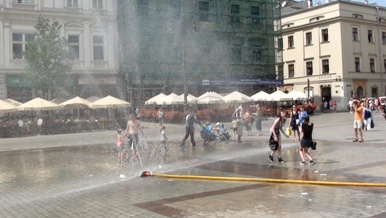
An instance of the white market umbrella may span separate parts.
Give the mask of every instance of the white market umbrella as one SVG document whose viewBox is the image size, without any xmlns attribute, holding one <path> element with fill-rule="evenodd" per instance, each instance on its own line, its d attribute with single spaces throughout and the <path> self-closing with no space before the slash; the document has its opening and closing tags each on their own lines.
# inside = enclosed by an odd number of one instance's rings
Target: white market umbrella
<svg viewBox="0 0 386 218">
<path fill-rule="evenodd" d="M 35 111 L 46 110 L 50 110 L 59 109 L 60 107 L 59 105 L 46 100 L 41 98 L 36 98 L 34 99 L 29 101 L 25 103 L 18 106 L 18 110 L 25 111 Z"/>
<path fill-rule="evenodd" d="M 11 99 L 6 99 L 5 101 L 17 107 L 18 106 L 22 104 L 21 102 Z"/>
<path fill-rule="evenodd" d="M 126 107 L 130 107 L 131 105 L 130 103 L 120 99 L 116 98 L 112 96 L 109 95 L 105 97 L 89 104 L 89 107 L 94 109 L 101 108 L 115 108 Z"/>
<path fill-rule="evenodd" d="M 81 108 L 88 108 L 91 103 L 91 102 L 78 96 L 61 103 L 60 105 L 62 108 L 71 109 L 77 109 L 78 114 L 78 118 L 79 120 L 79 116 L 80 112 L 79 112 Z"/>
<path fill-rule="evenodd" d="M 154 104 L 159 100 L 164 98 L 168 95 L 166 95 L 162 93 L 159 94 L 151 98 L 146 101 L 145 100 L 145 104 Z"/>
<path fill-rule="evenodd" d="M 17 111 L 17 107 L 5 101 L 1 100 L 0 101 L 0 112 L 6 113 L 9 112 Z"/>
<path fill-rule="evenodd" d="M 225 103 L 224 99 L 223 101 L 223 96 L 220 95 L 220 94 L 213 92 L 207 92 L 197 98 L 194 102 L 198 104 L 210 104 Z"/>
<path fill-rule="evenodd" d="M 240 92 L 236 91 L 230 93 L 223 97 L 223 99 L 225 102 L 226 103 L 243 103 L 252 101 L 252 99 L 248 96 Z"/>
<path fill-rule="evenodd" d="M 155 103 L 158 105 L 170 105 L 183 104 L 184 102 L 184 98 L 174 93 L 172 93 L 167 96 L 163 98 L 156 101 Z"/>
<path fill-rule="evenodd" d="M 261 91 L 251 96 L 251 100 L 252 99 L 255 101 L 265 101 L 270 98 L 270 95 L 267 93 L 263 91 Z"/>
<path fill-rule="evenodd" d="M 190 94 L 188 94 L 187 97 L 187 101 L 188 103 L 193 101 L 197 99 L 198 98 Z M 184 94 L 179 95 L 183 98 L 184 98 Z"/>
<path fill-rule="evenodd" d="M 294 91 L 291 91 L 290 93 L 286 94 L 293 99 L 291 100 L 306 100 L 307 98 L 306 94 L 300 91 L 292 90 Z"/>
<path fill-rule="evenodd" d="M 270 97 L 266 100 L 269 101 L 289 101 L 293 99 L 290 97 L 285 93 L 282 91 L 278 90 L 270 94 Z"/>
</svg>

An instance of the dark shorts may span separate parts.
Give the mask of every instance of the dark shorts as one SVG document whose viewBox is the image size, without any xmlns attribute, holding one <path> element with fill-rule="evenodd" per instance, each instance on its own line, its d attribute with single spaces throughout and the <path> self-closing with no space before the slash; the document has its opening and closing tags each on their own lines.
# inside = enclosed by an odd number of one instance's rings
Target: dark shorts
<svg viewBox="0 0 386 218">
<path fill-rule="evenodd" d="M 138 141 L 138 134 L 129 134 L 128 137 L 127 141 L 128 141 L 127 147 L 130 149 L 131 147 L 136 148 Z"/>
<path fill-rule="evenodd" d="M 164 122 L 164 117 L 159 117 L 158 120 L 160 122 Z"/>
<path fill-rule="evenodd" d="M 300 142 L 301 147 L 309 147 L 307 148 L 311 147 L 313 141 L 311 140 L 305 139 L 301 139 L 301 144 Z"/>
<path fill-rule="evenodd" d="M 122 146 L 117 146 L 117 151 L 119 152 L 123 152 L 124 148 L 123 144 Z"/>
</svg>

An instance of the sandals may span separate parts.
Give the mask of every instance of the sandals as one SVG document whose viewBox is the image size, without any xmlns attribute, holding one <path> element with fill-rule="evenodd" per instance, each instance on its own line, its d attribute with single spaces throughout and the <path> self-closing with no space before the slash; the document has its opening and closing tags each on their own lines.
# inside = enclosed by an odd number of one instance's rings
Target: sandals
<svg viewBox="0 0 386 218">
<path fill-rule="evenodd" d="M 353 142 L 358 142 L 358 139 L 354 139 Z"/>
<path fill-rule="evenodd" d="M 364 142 L 364 140 L 362 139 L 360 139 L 359 142 Z"/>
<path fill-rule="evenodd" d="M 359 139 L 354 139 L 353 142 L 360 142 L 360 143 L 365 141 L 363 139 L 357 140 Z"/>
</svg>

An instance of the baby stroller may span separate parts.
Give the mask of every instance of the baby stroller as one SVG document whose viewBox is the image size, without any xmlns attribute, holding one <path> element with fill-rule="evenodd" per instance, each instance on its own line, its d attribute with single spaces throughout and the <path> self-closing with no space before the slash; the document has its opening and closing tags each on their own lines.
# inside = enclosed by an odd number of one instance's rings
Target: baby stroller
<svg viewBox="0 0 386 218">
<path fill-rule="evenodd" d="M 209 142 L 216 140 L 216 135 L 210 132 L 212 131 L 209 130 L 205 127 L 204 126 L 200 132 L 200 134 L 202 138 L 204 141 L 204 146 L 210 145 L 209 144 Z"/>
<path fill-rule="evenodd" d="M 215 125 L 217 125 L 219 129 L 218 130 L 218 136 L 221 142 L 222 141 L 226 142 L 230 139 L 231 135 L 228 133 L 226 128 L 224 124 L 222 123 L 218 123 Z"/>
</svg>

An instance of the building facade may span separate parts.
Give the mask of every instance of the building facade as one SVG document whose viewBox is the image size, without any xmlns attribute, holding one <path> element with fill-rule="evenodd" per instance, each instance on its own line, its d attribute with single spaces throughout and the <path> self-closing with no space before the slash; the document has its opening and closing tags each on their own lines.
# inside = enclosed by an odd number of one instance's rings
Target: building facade
<svg viewBox="0 0 386 218">
<path fill-rule="evenodd" d="M 386 41 L 386 8 L 371 4 L 341 0 L 324 4 L 293 10 L 293 6 L 289 5 L 290 9 L 287 14 L 284 6 L 282 10 L 282 18 L 283 62 L 278 64 L 278 71 L 284 78 L 283 90 L 295 90 L 305 92 L 320 106 L 324 98 L 327 102 L 331 99 L 337 101 L 337 110 L 346 110 L 350 98 L 379 97 L 385 95 Z"/>
<path fill-rule="evenodd" d="M 117 82 L 117 78 L 119 66 L 118 44 L 116 18 L 116 0 L 0 0 L 0 99 L 10 98 L 24 102 L 40 94 L 33 91 L 24 77 L 25 69 L 25 62 L 23 55 L 27 41 L 32 38 L 35 30 L 34 26 L 37 21 L 37 17 L 41 15 L 53 21 L 58 21 L 62 28 L 61 33 L 69 43 L 68 48 L 73 58 L 71 72 L 67 72 L 68 76 L 64 90 L 57 90 L 51 98 L 60 97 L 69 98 L 77 95 L 86 98 L 92 96 L 119 95 L 119 89 Z"/>
<path fill-rule="evenodd" d="M 273 39 L 280 34 L 280 0 L 233 0 L 229 1 L 213 0 L 188 1 L 184 0 L 118 0 L 118 23 L 121 43 L 120 48 L 122 63 L 121 70 L 123 86 L 127 88 L 128 100 L 136 105 L 140 105 L 146 100 L 162 92 L 166 94 L 173 92 L 177 94 L 189 93 L 197 96 L 207 91 L 228 92 L 239 90 L 249 95 L 266 88 L 276 89 L 276 85 L 264 83 L 259 84 L 258 79 L 276 80 L 275 68 L 277 60 L 276 52 L 279 44 Z"/>
</svg>

